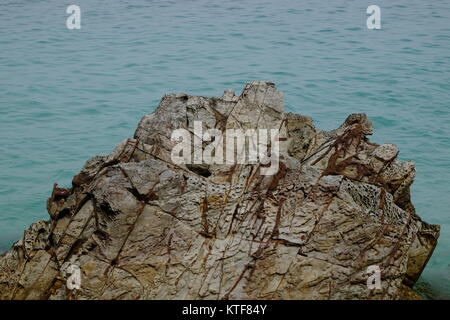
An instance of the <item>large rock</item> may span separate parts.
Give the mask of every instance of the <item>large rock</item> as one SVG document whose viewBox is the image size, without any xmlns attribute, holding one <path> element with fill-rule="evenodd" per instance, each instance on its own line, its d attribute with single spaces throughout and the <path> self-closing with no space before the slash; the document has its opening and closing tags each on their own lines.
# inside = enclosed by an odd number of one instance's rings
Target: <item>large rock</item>
<svg viewBox="0 0 450 320">
<path fill-rule="evenodd" d="M 329 132 L 317 130 L 308 117 L 284 112 L 283 96 L 271 82 L 255 82 L 247 84 L 240 97 L 227 90 L 221 99 L 175 94 L 165 96 L 156 111 L 142 118 L 133 138 L 125 140 L 110 155 L 93 157 L 74 178 L 72 189 L 55 187 L 47 205 L 51 220 L 34 223 L 14 246 L 0 257 L 0 298 L 9 299 L 397 299 L 418 297 L 410 289 L 419 277 L 434 249 L 439 233 L 439 227 L 425 223 L 416 214 L 410 199 L 410 187 L 415 175 L 414 163 L 397 161 L 398 149 L 392 144 L 377 145 L 366 138 L 372 133 L 372 125 L 364 114 L 351 114 L 338 129 Z M 170 154 L 176 142 L 171 140 L 173 130 L 184 128 L 192 131 L 194 121 L 202 121 L 203 129 L 280 129 L 279 170 L 273 175 L 262 175 L 262 164 L 174 164 Z M 367 285 L 367 267 L 376 265 L 381 269 L 381 289 L 370 290 Z M 70 290 L 67 285 L 68 270 L 73 264 L 81 269 L 81 289 Z"/>
</svg>

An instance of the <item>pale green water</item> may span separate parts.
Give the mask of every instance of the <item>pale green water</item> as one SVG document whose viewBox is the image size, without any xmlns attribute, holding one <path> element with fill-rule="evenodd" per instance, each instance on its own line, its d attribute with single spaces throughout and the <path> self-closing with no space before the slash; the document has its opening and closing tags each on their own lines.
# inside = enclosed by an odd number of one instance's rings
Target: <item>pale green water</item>
<svg viewBox="0 0 450 320">
<path fill-rule="evenodd" d="M 349 113 L 366 112 L 375 123 L 374 141 L 396 143 L 401 151 L 401 160 L 415 160 L 418 172 L 413 191 L 413 200 L 420 215 L 429 222 L 442 225 L 441 239 L 423 277 L 437 297 L 450 298 L 450 198 L 449 194 L 450 162 L 450 0 L 411 1 L 268 1 L 264 0 L 210 1 L 95 1 L 79 0 L 63 1 L 1 0 L 0 10 L 0 249 L 7 249 L 33 221 L 47 218 L 45 206 L 53 184 L 68 185 L 87 159 L 94 155 L 109 153 L 118 142 L 132 135 L 140 116 L 153 110 L 164 93 L 179 92 L 219 97 L 226 88 L 234 88 L 239 92 L 248 80 L 269 80 L 275 82 L 285 95 L 287 109 L 313 117 L 317 126 L 326 129 L 336 128 Z M 379 4 L 382 14 L 382 30 L 371 31 L 366 28 L 366 9 L 369 4 Z M 65 9 L 70 4 L 80 5 L 82 13 L 82 30 L 67 30 Z"/>
</svg>

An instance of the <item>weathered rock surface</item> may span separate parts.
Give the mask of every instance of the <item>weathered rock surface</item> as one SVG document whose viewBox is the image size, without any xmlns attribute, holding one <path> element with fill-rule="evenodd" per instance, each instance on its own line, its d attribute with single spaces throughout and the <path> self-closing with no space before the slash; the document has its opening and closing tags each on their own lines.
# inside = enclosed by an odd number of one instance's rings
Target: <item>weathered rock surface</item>
<svg viewBox="0 0 450 320">
<path fill-rule="evenodd" d="M 271 82 L 254 82 L 247 85 L 239 97 L 227 90 L 221 99 L 174 94 L 165 96 L 156 111 L 142 118 L 133 139 L 124 140 L 109 156 L 97 156 L 88 161 L 69 189 L 55 187 L 48 201 L 50 220 L 34 223 L 14 246 L 0 257 L 0 299 L 330 299 L 398 299 L 416 297 L 410 287 L 416 282 L 432 253 L 439 235 L 439 227 L 422 221 L 416 214 L 410 199 L 410 187 L 415 175 L 414 163 L 397 161 L 398 149 L 392 144 L 377 145 L 366 138 L 372 133 L 372 125 L 364 114 L 351 114 L 338 129 L 329 132 L 317 130 L 308 117 L 284 112 L 283 96 Z M 272 176 L 261 176 L 258 164 L 176 166 L 169 157 L 174 144 L 170 135 L 175 128 L 191 128 L 196 120 L 202 121 L 205 128 L 229 129 L 234 128 L 280 128 L 282 145 L 279 172 Z M 80 290 L 68 290 L 66 283 L 69 265 L 80 266 L 82 283 Z M 381 289 L 368 290 L 366 267 L 377 264 L 381 270 Z"/>
</svg>

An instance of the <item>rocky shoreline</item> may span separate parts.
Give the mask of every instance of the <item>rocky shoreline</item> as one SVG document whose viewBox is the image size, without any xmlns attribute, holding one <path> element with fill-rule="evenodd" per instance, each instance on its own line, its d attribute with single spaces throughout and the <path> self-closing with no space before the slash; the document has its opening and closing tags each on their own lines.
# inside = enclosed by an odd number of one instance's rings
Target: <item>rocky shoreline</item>
<svg viewBox="0 0 450 320">
<path fill-rule="evenodd" d="M 377 145 L 366 138 L 372 134 L 372 125 L 364 114 L 351 114 L 340 127 L 331 131 L 317 130 L 309 117 L 284 112 L 283 94 L 271 82 L 253 82 L 246 85 L 240 96 L 229 90 L 219 99 L 176 94 L 166 95 L 155 112 L 144 116 L 137 127 L 134 137 L 121 142 L 110 155 L 93 157 L 73 179 L 71 189 L 59 188 L 56 183 L 47 204 L 50 220 L 33 223 L 21 239 L 0 257 L 0 299 L 417 299 L 417 294 L 412 289 L 433 252 L 439 236 L 439 226 L 425 223 L 416 213 L 409 193 L 415 174 L 414 163 L 397 161 L 398 149 L 392 144 Z M 181 128 L 192 131 L 194 121 L 201 121 L 205 129 L 280 129 L 279 169 L 275 175 L 260 175 L 261 164 L 174 164 L 171 154 L 174 143 L 170 133 Z M 367 269 L 376 265 L 381 271 L 381 288 L 369 289 Z M 68 287 L 71 266 L 79 267 L 81 280 L 79 289 Z"/>
</svg>

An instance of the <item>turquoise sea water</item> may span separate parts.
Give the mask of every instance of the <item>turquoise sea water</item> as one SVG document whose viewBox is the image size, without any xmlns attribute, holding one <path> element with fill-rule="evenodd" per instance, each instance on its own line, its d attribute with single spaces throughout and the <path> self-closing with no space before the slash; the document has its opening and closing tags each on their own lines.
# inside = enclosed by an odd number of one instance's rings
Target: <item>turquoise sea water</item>
<svg viewBox="0 0 450 320">
<path fill-rule="evenodd" d="M 33 221 L 47 218 L 46 203 L 54 182 L 67 186 L 87 159 L 97 154 L 107 154 L 123 139 L 131 136 L 141 116 L 154 110 L 164 93 L 177 92 L 219 97 L 225 88 L 235 88 L 238 94 L 245 83 L 254 80 L 272 80 L 285 93 L 286 109 L 313 117 L 318 128 L 329 129 L 337 127 L 350 113 L 366 112 L 375 124 L 374 142 L 395 142 L 399 147 L 401 160 L 415 160 L 418 173 L 413 188 L 413 200 L 418 212 L 426 221 L 443 226 L 439 244 L 420 281 L 431 290 L 434 297 L 450 299 L 450 1 L 437 0 L 381 1 L 290 1 L 242 0 L 236 1 L 196 0 L 158 1 L 131 0 L 101 1 L 75 0 L 65 1 L 1 0 L 0 8 L 0 250 L 6 250 Z M 368 30 L 366 26 L 366 7 L 374 3 L 381 7 L 382 30 Z M 72 3 L 81 7 L 81 30 L 67 30 L 66 25 L 66 7 Z"/>
</svg>

